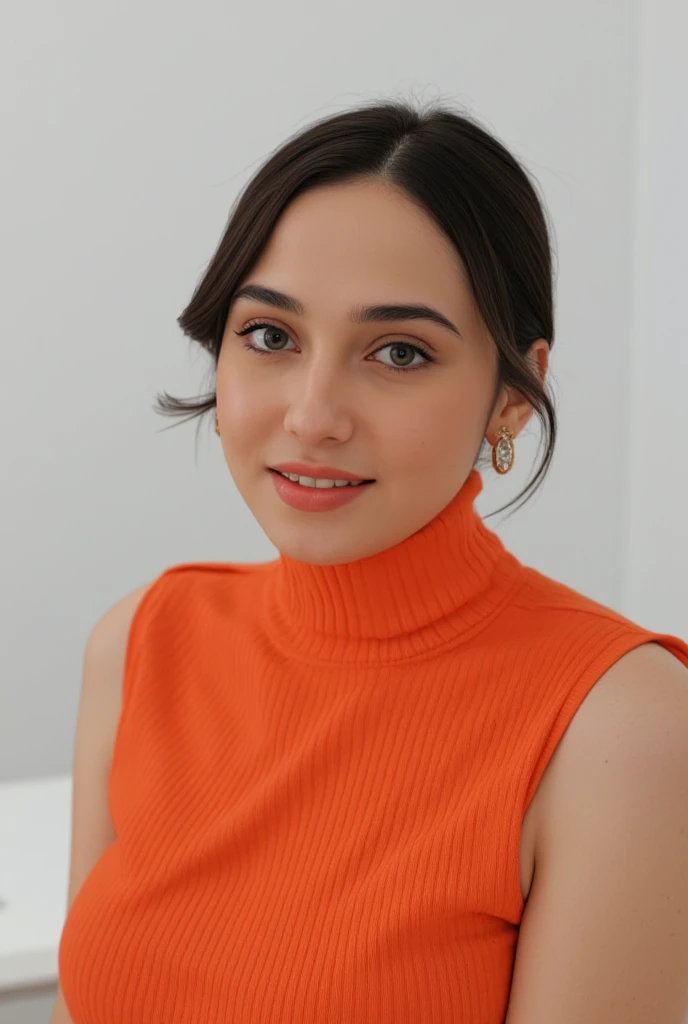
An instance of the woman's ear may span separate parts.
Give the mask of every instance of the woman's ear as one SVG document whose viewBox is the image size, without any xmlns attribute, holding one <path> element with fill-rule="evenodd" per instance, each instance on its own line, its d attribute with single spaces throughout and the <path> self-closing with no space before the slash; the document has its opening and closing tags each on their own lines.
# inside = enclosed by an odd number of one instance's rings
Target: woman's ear
<svg viewBox="0 0 688 1024">
<path fill-rule="evenodd" d="M 515 438 L 527 424 L 533 414 L 533 408 L 529 401 L 513 386 L 504 386 L 495 405 L 486 433 L 486 437 L 491 444 L 495 444 L 497 432 L 503 426 L 510 428 Z M 526 356 L 533 372 L 544 385 L 549 364 L 550 347 L 546 339 L 537 339 L 530 347 Z"/>
</svg>

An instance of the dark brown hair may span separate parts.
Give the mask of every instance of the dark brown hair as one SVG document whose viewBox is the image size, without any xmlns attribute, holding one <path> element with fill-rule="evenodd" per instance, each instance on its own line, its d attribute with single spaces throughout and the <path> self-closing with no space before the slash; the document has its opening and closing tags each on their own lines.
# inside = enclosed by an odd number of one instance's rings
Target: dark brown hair
<svg viewBox="0 0 688 1024">
<path fill-rule="evenodd" d="M 317 121 L 291 137 L 268 157 L 236 200 L 220 242 L 178 323 L 184 333 L 211 353 L 215 373 L 232 296 L 258 260 L 281 214 L 292 200 L 312 187 L 340 182 L 384 180 L 401 189 L 434 219 L 455 247 L 464 264 L 480 314 L 499 352 L 495 399 L 503 385 L 514 386 L 530 403 L 543 428 L 544 457 L 528 486 L 496 515 L 524 495 L 524 504 L 543 479 L 552 459 L 557 426 L 554 402 L 525 359 L 531 343 L 537 339 L 554 340 L 552 255 L 545 211 L 529 173 L 497 139 L 471 117 L 435 103 L 423 108 L 404 100 L 368 103 Z M 197 399 L 177 399 L 164 392 L 156 399 L 156 411 L 167 416 L 200 417 L 216 408 L 215 391 Z M 476 466 L 486 449 L 490 461 L 490 444 L 484 439 Z"/>
</svg>

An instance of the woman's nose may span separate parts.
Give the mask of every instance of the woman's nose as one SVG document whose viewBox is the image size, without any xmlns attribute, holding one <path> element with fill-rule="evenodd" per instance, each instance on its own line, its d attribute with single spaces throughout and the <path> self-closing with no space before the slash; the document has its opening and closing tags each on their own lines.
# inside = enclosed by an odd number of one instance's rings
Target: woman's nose
<svg viewBox="0 0 688 1024">
<path fill-rule="evenodd" d="M 351 406 L 346 397 L 342 383 L 333 372 L 329 371 L 311 372 L 293 387 L 288 395 L 284 421 L 285 429 L 298 436 L 304 443 L 313 444 L 329 439 L 343 441 L 350 437 L 353 427 L 353 418 Z"/>
</svg>

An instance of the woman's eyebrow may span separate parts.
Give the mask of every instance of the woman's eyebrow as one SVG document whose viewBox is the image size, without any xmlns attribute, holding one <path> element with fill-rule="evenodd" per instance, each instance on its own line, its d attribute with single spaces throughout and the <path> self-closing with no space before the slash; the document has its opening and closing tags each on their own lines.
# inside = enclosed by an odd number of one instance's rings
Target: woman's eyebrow
<svg viewBox="0 0 688 1024">
<path fill-rule="evenodd" d="M 350 320 L 354 323 L 414 320 L 422 319 L 432 321 L 450 330 L 462 339 L 460 331 L 446 316 L 437 310 L 424 304 L 408 304 L 404 303 L 354 307 L 350 313 Z M 235 292 L 231 299 L 230 306 L 240 298 L 247 298 L 256 300 L 297 315 L 308 315 L 304 305 L 298 300 L 282 292 L 256 283 L 244 285 Z"/>
</svg>

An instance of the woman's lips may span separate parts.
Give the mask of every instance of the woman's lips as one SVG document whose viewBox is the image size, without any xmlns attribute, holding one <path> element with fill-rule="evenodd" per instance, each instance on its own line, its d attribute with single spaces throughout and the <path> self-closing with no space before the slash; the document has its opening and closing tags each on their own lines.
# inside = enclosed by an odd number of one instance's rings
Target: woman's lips
<svg viewBox="0 0 688 1024">
<path fill-rule="evenodd" d="M 306 511 L 326 511 L 336 509 L 348 504 L 370 488 L 375 481 L 363 482 L 355 486 L 350 485 L 335 487 L 320 487 L 304 486 L 285 477 L 278 471 L 269 469 L 275 488 L 280 498 L 287 504 L 296 509 Z"/>
</svg>

